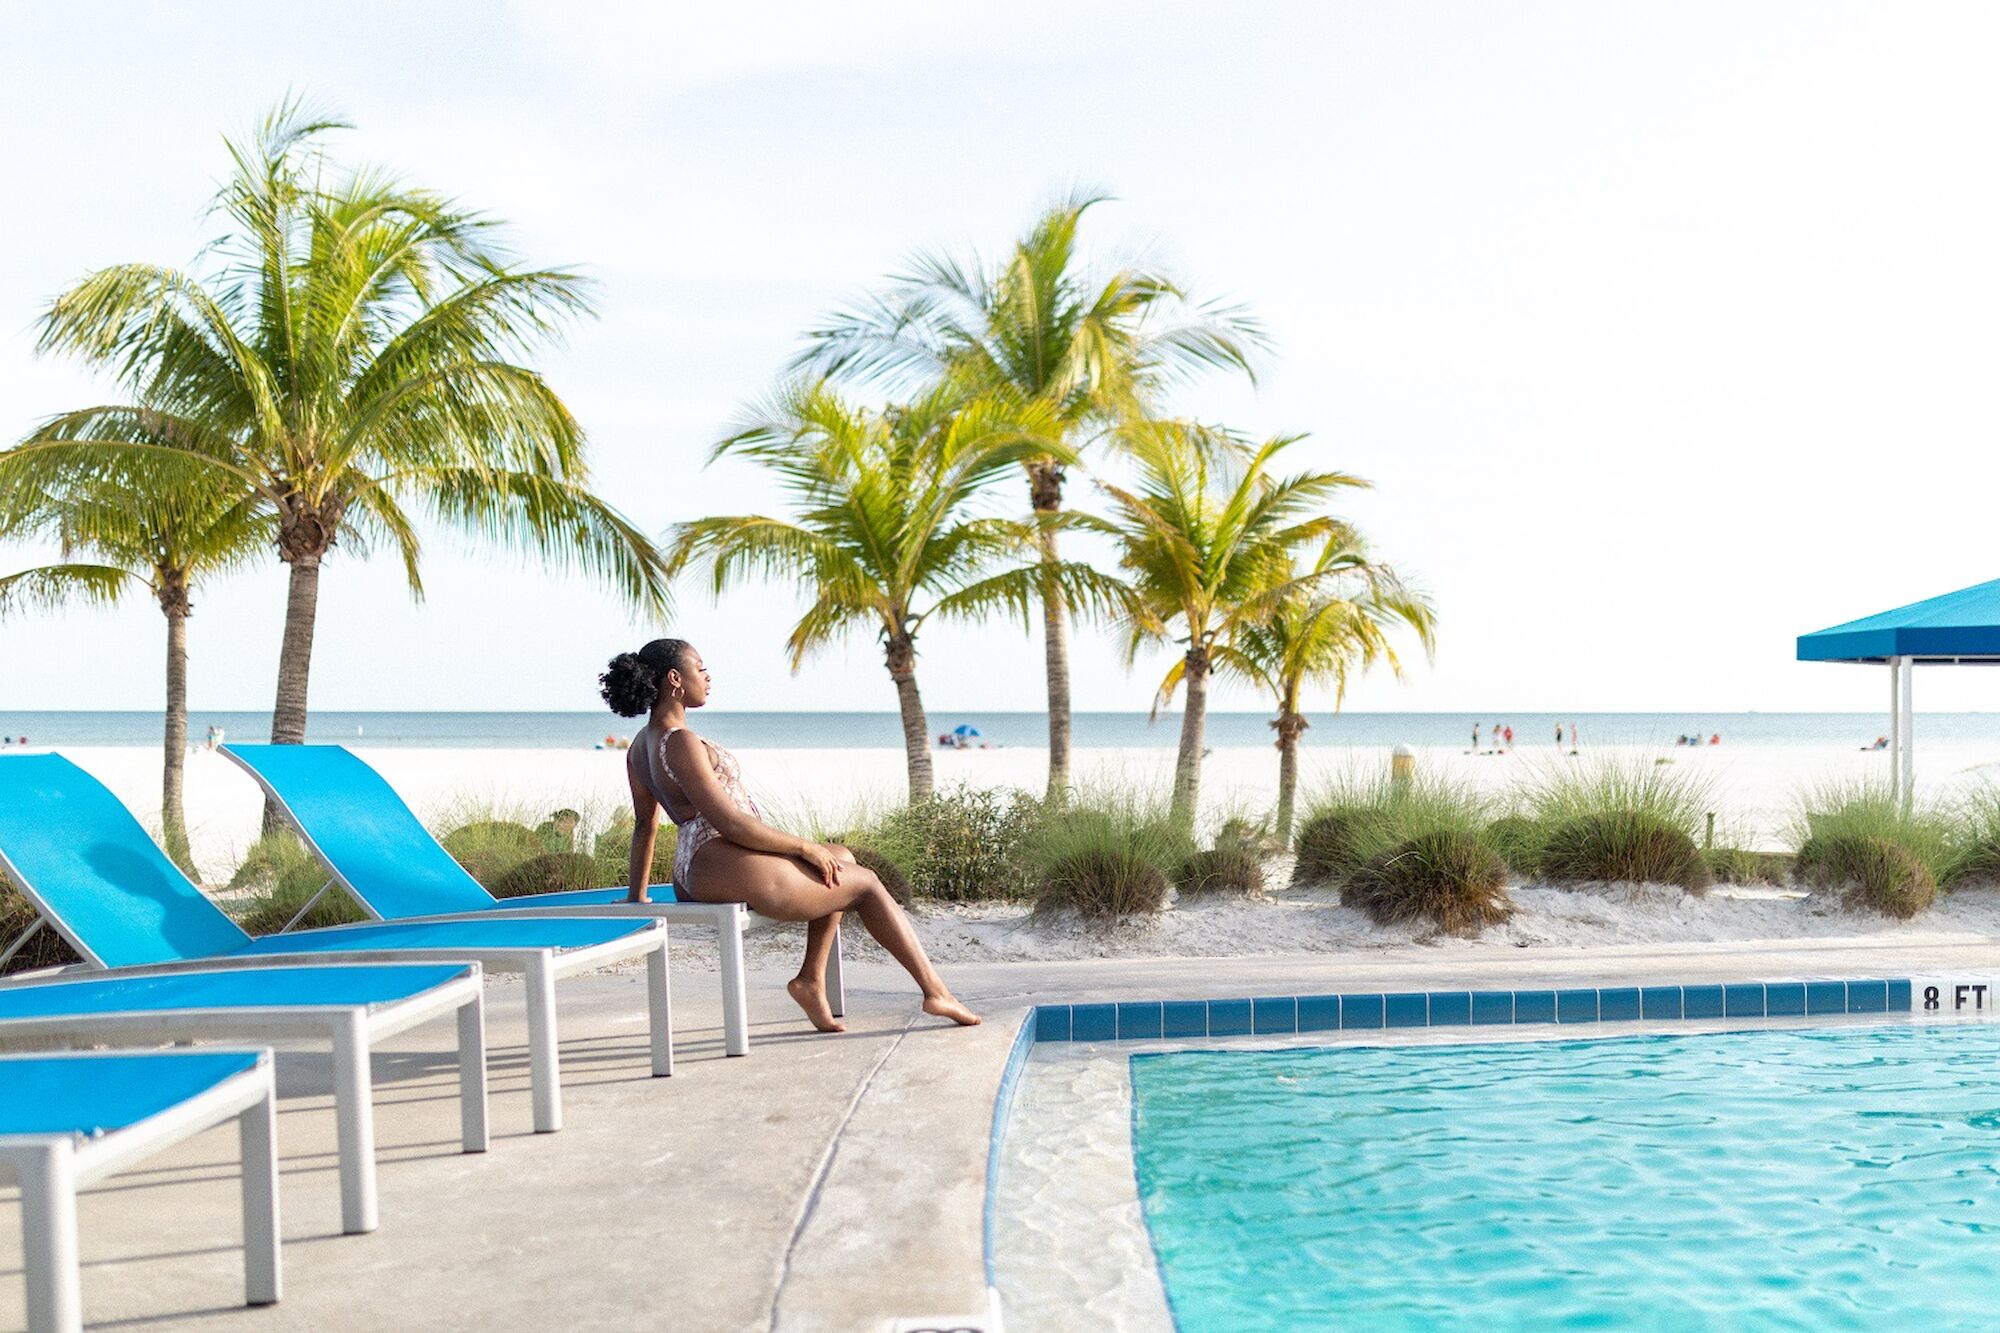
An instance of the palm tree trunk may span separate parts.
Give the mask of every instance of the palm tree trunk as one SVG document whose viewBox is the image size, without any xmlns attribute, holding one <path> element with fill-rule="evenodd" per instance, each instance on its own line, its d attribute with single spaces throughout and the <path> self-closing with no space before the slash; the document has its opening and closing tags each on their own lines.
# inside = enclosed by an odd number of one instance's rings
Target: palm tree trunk
<svg viewBox="0 0 2000 1333">
<path fill-rule="evenodd" d="M 306 735 L 308 684 L 315 627 L 320 567 L 325 553 L 335 544 L 345 501 L 334 496 L 316 501 L 295 490 L 283 497 L 278 545 L 281 558 L 291 567 L 271 735 L 272 744 L 303 744 Z M 276 827 L 276 809 L 267 802 L 265 822 L 266 833 Z"/>
<path fill-rule="evenodd" d="M 934 778 L 927 719 L 915 676 L 915 651 L 912 639 L 906 633 L 889 637 L 885 651 L 887 667 L 897 690 L 905 746 L 910 802 L 929 800 L 934 790 Z"/>
<path fill-rule="evenodd" d="M 1206 648 L 1192 647 L 1184 658 L 1184 708 L 1172 797 L 1172 814 L 1183 823 L 1192 824 L 1198 807 L 1201 762 L 1204 748 L 1205 722 L 1209 666 Z"/>
<path fill-rule="evenodd" d="M 193 870 L 184 809 L 184 777 L 187 746 L 187 620 L 190 610 L 185 579 L 165 578 L 158 587 L 158 596 L 167 621 L 166 692 L 163 745 L 162 829 L 165 848 L 171 859 L 185 870 Z"/>
<path fill-rule="evenodd" d="M 306 732 L 308 687 L 316 617 L 320 562 L 318 554 L 292 560 L 277 682 L 277 689 L 270 740 L 274 744 L 303 744 Z"/>
<path fill-rule="evenodd" d="M 1278 734 L 1276 745 L 1280 753 L 1279 786 L 1276 820 L 1276 834 L 1281 845 L 1289 848 L 1294 815 L 1298 770 L 1298 752 L 1303 732 L 1310 723 L 1301 715 L 1285 707 L 1272 724 Z"/>
<path fill-rule="evenodd" d="M 1043 589 L 1043 605 L 1049 729 L 1049 766 L 1046 799 L 1061 802 L 1071 782 L 1072 733 L 1067 612 L 1059 589 L 1051 579 Z M 1031 503 L 1038 514 L 1052 514 L 1060 510 L 1064 475 L 1060 465 L 1044 461 L 1030 468 Z M 1045 566 L 1053 566 L 1060 561 L 1055 531 L 1045 529 L 1038 534 L 1041 558 Z"/>
<path fill-rule="evenodd" d="M 313 552 L 288 556 L 291 567 L 277 681 L 277 687 L 270 740 L 274 744 L 303 744 L 306 736 L 308 687 L 315 626 L 321 554 Z M 266 798 L 261 829 L 266 837 L 285 828 L 284 817 L 275 800 Z"/>
</svg>

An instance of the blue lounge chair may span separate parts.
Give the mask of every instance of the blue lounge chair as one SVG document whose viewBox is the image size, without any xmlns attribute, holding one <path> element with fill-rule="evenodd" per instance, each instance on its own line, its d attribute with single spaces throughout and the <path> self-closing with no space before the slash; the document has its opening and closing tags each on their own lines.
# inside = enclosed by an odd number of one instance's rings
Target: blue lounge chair
<svg viewBox="0 0 2000 1333">
<path fill-rule="evenodd" d="M 647 960 L 652 1068 L 657 1077 L 673 1072 L 665 929 L 660 923 L 597 919 L 366 923 L 251 938 L 204 896 L 167 857 L 109 791 L 59 754 L 0 756 L 0 871 L 92 967 L 158 971 L 294 965 L 298 963 L 479 962 L 486 971 L 525 974 L 534 1128 L 549 1133 L 562 1125 L 553 984 L 561 978 L 639 956 Z"/>
<path fill-rule="evenodd" d="M 457 1013 L 463 1151 L 486 1152 L 488 1136 L 482 981 L 478 965 L 444 965 L 300 966 L 133 975 L 92 973 L 0 984 L 0 1047 L 25 1042 L 85 1045 L 213 1041 L 236 1042 L 302 1038 L 328 1042 L 333 1061 L 343 1229 L 350 1233 L 371 1231 L 378 1223 L 374 1125 L 369 1080 L 373 1043 L 449 1012 Z"/>
<path fill-rule="evenodd" d="M 274 1082 L 268 1051 L 217 1051 L 0 1056 L 0 1176 L 19 1181 L 23 1216 L 27 1318 L 29 1333 L 74 1333 L 82 1328 L 76 1202 L 77 1189 L 231 1118 L 240 1126 L 246 1298 L 251 1305 L 276 1303 L 281 1288 Z"/>
<path fill-rule="evenodd" d="M 437 842 L 384 779 L 363 761 L 339 745 L 226 745 L 221 751 L 254 777 L 327 868 L 332 878 L 369 916 L 386 921 L 494 919 L 498 915 L 538 918 L 566 915 L 621 915 L 715 926 L 720 946 L 726 1054 L 743 1056 L 749 1049 L 743 970 L 743 903 L 675 902 L 671 886 L 652 886 L 655 903 L 631 904 L 625 888 L 588 889 L 497 899 L 471 877 Z M 828 992 L 835 1015 L 844 1013 L 840 939 L 836 935 L 827 973 Z"/>
</svg>

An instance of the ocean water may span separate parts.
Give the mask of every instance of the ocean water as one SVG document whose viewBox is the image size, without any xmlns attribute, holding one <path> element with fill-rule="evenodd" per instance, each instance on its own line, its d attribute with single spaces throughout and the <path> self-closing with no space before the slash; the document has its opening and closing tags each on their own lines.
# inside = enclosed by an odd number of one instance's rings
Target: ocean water
<svg viewBox="0 0 2000 1333">
<path fill-rule="evenodd" d="M 1484 744 L 1494 723 L 1514 727 L 1516 747 L 1552 746 L 1556 724 L 1575 725 L 1582 744 L 1671 745 L 1678 735 L 1721 735 L 1726 744 L 1863 746 L 1887 729 L 1884 715 L 1872 713 L 1691 713 L 1347 713 L 1310 715 L 1312 746 L 1466 746 L 1477 722 Z M 635 724 L 602 712 L 323 712 L 309 716 L 309 740 L 378 746 L 445 748 L 588 748 L 610 736 L 629 736 Z M 704 733 L 730 748 L 901 748 L 900 720 L 889 712 L 766 712 L 706 710 L 700 715 Z M 0 710 L 0 735 L 38 745 L 99 746 L 151 745 L 159 741 L 160 716 L 146 711 L 34 712 Z M 1174 747 L 1178 740 L 1178 712 L 1149 721 L 1145 713 L 1085 712 L 1073 715 L 1075 745 L 1092 748 Z M 1046 716 L 1040 713 L 938 712 L 929 715 L 933 734 L 969 725 L 990 745 L 1014 747 L 1046 745 Z M 1919 713 L 1915 724 L 1918 739 L 2000 743 L 2000 713 Z M 1274 742 L 1268 713 L 1216 711 L 1206 719 L 1209 747 L 1267 746 Z M 212 724 L 238 740 L 263 740 L 269 733 L 269 712 L 193 710 L 190 717 L 190 739 L 199 745 Z"/>
<path fill-rule="evenodd" d="M 2000 1167 L 2000 1028 L 1913 1025 L 1482 1045 L 1141 1054 L 1132 1058 L 1134 1152 L 1141 1203 L 1180 1332 L 1319 1329 L 1990 1329 L 2000 1297 Z"/>
</svg>

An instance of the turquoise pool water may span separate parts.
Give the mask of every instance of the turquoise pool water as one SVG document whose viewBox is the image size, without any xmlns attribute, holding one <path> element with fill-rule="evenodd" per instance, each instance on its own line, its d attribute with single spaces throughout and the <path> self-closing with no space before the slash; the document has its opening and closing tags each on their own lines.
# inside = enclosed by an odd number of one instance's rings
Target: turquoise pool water
<svg viewBox="0 0 2000 1333">
<path fill-rule="evenodd" d="M 1133 1140 L 1139 1193 L 1170 1303 L 1182 1333 L 1268 1329 L 1595 1328 L 1990 1328 L 2000 1321 L 2000 1028 L 1900 1025 L 1483 1045 L 1165 1052 L 1132 1056 Z"/>
</svg>

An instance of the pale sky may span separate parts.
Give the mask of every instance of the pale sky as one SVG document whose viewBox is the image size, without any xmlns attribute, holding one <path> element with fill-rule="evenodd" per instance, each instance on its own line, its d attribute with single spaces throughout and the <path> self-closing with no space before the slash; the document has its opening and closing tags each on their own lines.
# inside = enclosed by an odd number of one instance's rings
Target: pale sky
<svg viewBox="0 0 2000 1333">
<path fill-rule="evenodd" d="M 1991 135 L 2000 118 L 2000 11 L 1976 4 L 1208 4 L 903 4 L 85 3 L 0 6 L 0 178 L 8 182 L 8 243 L 0 254 L 0 435 L 108 393 L 74 365 L 35 360 L 30 326 L 46 301 L 91 268 L 135 259 L 185 265 L 211 230 L 200 214 L 226 164 L 221 143 L 294 88 L 341 109 L 359 127 L 338 148 L 508 220 L 523 259 L 587 267 L 603 314 L 541 363 L 591 433 L 596 484 L 645 527 L 778 503 L 744 464 L 700 465 L 740 404 L 770 387 L 804 330 L 925 244 L 1001 250 L 1058 188 L 1081 180 L 1117 195 L 1087 226 L 1088 248 L 1109 261 L 1140 252 L 1261 314 L 1277 345 L 1258 388 L 1207 379 L 1175 406 L 1253 433 L 1310 431 L 1294 458 L 1374 480 L 1344 511 L 1439 601 L 1438 660 L 1352 690 L 1350 708 L 1430 710 L 1875 709 L 1886 702 L 1884 672 L 1793 662 L 1796 634 L 1988 578 L 2000 349 L 2000 192 Z M 696 640 L 716 673 L 716 707 L 893 709 L 894 697 L 871 636 L 789 675 L 779 646 L 796 607 L 791 589 L 745 590 L 720 608 L 690 583 L 669 625 L 639 624 L 606 595 L 438 535 L 426 563 L 429 600 L 413 606 L 392 561 L 333 560 L 324 576 L 312 702 L 322 708 L 586 708 L 605 657 L 664 631 Z M 0 624 L 0 707 L 149 707 L 161 701 L 162 618 L 140 603 Z M 269 707 L 285 581 L 276 563 L 201 591 L 192 628 L 191 702 L 198 709 Z M 926 633 L 919 679 L 933 709 L 1038 709 L 1044 701 L 1038 642 L 1001 624 Z M 1107 632 L 1077 633 L 1076 706 L 1144 709 L 1167 655 L 1126 672 Z M 1929 672 L 1920 707 L 2000 707 L 2000 674 Z M 0 571 L 45 554 L 0 544 Z"/>
</svg>

